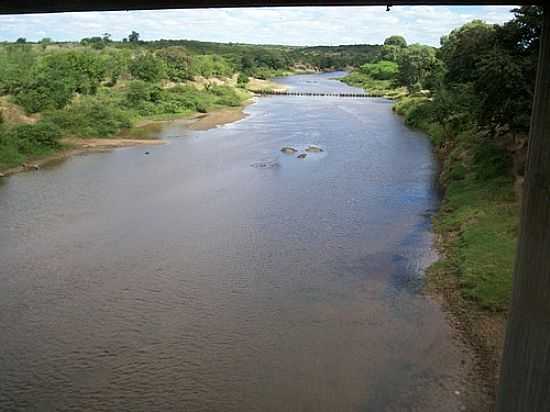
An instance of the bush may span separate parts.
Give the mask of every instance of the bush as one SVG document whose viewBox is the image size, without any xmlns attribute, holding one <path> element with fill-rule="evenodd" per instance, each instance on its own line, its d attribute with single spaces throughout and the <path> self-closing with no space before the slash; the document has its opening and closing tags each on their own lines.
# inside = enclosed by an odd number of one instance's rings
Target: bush
<svg viewBox="0 0 550 412">
<path fill-rule="evenodd" d="M 391 80 L 395 79 L 399 70 L 399 66 L 396 62 L 382 60 L 376 63 L 366 64 L 360 67 L 361 72 L 369 76 L 373 79 L 378 80 Z"/>
<path fill-rule="evenodd" d="M 10 129 L 4 134 L 3 139 L 6 143 L 13 144 L 17 147 L 18 151 L 24 154 L 31 154 L 42 149 L 56 149 L 59 145 L 58 141 L 61 135 L 58 127 L 51 123 L 42 121 L 36 124 L 28 124 L 18 125 Z"/>
<path fill-rule="evenodd" d="M 241 98 L 237 94 L 234 89 L 228 86 L 211 86 L 208 90 L 210 93 L 217 97 L 216 104 L 228 106 L 239 106 L 241 103 Z"/>
<path fill-rule="evenodd" d="M 511 159 L 509 153 L 504 149 L 491 142 L 481 142 L 474 147 L 473 160 L 475 176 L 479 180 L 484 181 L 503 176 L 505 177 L 511 166 Z"/>
<path fill-rule="evenodd" d="M 144 81 L 140 80 L 135 80 L 128 83 L 128 89 L 126 93 L 126 99 L 130 105 L 138 105 L 144 102 L 158 102 L 160 99 L 161 90 L 159 86 L 150 84 Z"/>
<path fill-rule="evenodd" d="M 248 84 L 249 80 L 249 76 L 246 74 L 242 72 L 240 72 L 238 78 L 237 83 L 239 86 L 240 87 L 244 87 Z"/>
<path fill-rule="evenodd" d="M 123 110 L 109 101 L 103 101 L 100 99 L 89 97 L 75 103 L 65 109 L 50 112 L 45 114 L 44 119 L 58 125 L 65 133 L 81 137 L 106 137 L 114 135 L 123 128 L 127 128 L 131 126 L 131 117 L 130 113 Z"/>
<path fill-rule="evenodd" d="M 148 82 L 157 82 L 166 77 L 166 68 L 164 60 L 152 54 L 145 54 L 135 58 L 129 65 L 129 70 L 134 79 L 147 81 Z"/>
<path fill-rule="evenodd" d="M 74 91 L 62 80 L 56 80 L 52 79 L 44 84 L 39 81 L 32 81 L 21 88 L 17 93 L 14 99 L 16 103 L 20 105 L 29 113 L 35 113 L 47 110 L 60 109 L 70 102 Z"/>
</svg>

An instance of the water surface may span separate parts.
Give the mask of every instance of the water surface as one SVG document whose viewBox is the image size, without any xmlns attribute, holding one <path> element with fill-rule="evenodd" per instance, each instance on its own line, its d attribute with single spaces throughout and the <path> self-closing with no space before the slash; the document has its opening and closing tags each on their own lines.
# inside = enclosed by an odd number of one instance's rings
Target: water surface
<svg viewBox="0 0 550 412">
<path fill-rule="evenodd" d="M 13 176 L 0 182 L 0 410 L 189 411 L 451 411 L 460 409 L 460 354 L 439 306 L 418 292 L 422 271 L 433 259 L 430 214 L 439 203 L 433 181 L 436 165 L 426 137 L 405 127 L 385 99 L 273 96 L 262 98 L 246 109 L 248 117 L 236 123 L 205 131 L 190 131 L 175 123 L 164 127 L 161 134 L 170 144 L 143 149 L 139 147 L 74 157 L 54 167 Z M 303 91 L 355 91 L 332 78 L 340 73 L 288 77 L 280 81 Z M 325 151 L 302 159 L 280 153 L 280 147 L 291 144 L 302 150 L 309 144 L 320 145 Z"/>
</svg>

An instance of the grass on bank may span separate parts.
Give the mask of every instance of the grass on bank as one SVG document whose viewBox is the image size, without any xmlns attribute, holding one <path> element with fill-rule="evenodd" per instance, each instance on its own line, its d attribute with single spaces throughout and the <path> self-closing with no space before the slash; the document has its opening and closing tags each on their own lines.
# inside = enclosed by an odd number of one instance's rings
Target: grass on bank
<svg viewBox="0 0 550 412">
<path fill-rule="evenodd" d="M 435 107 L 431 99 L 420 97 L 408 97 L 401 100 L 394 106 L 394 110 L 405 117 L 406 123 L 425 131 L 430 137 L 436 149 L 444 154 L 441 174 L 442 182 L 445 187 L 445 195 L 439 211 L 434 220 L 434 231 L 441 236 L 444 255 L 431 269 L 458 278 L 463 296 L 489 311 L 506 311 L 511 298 L 512 279 L 519 221 L 519 204 L 513 189 L 513 179 L 506 175 L 510 165 L 509 155 L 490 141 L 485 141 L 479 133 L 465 126 L 445 125 L 435 119 Z"/>
<path fill-rule="evenodd" d="M 355 70 L 340 80 L 348 85 L 365 89 L 370 96 L 375 97 L 383 97 L 393 99 L 399 99 L 407 94 L 406 88 L 402 87 L 396 87 L 393 80 L 389 79 L 374 79 L 369 75 L 357 70 Z"/>
</svg>

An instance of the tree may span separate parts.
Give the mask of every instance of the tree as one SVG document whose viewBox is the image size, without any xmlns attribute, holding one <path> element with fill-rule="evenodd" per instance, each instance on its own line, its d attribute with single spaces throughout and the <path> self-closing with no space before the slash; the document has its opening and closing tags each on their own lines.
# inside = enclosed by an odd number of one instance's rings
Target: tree
<svg viewBox="0 0 550 412">
<path fill-rule="evenodd" d="M 136 79 L 151 82 L 157 82 L 164 78 L 166 74 L 165 65 L 164 61 L 160 58 L 150 53 L 137 56 L 129 65 L 129 70 L 132 76 Z"/>
<path fill-rule="evenodd" d="M 171 47 L 163 48 L 156 53 L 158 57 L 164 60 L 166 67 L 167 76 L 170 80 L 177 81 L 192 80 L 192 58 L 191 56 L 184 47 L 176 46 Z"/>
<path fill-rule="evenodd" d="M 128 41 L 131 43 L 137 43 L 139 42 L 140 34 L 135 31 L 132 31 L 128 37 Z"/>
<path fill-rule="evenodd" d="M 48 55 L 39 60 L 32 68 L 29 78 L 18 87 L 15 94 L 16 101 L 24 107 L 27 111 L 32 113 L 50 109 L 60 109 L 67 105 L 76 92 L 83 94 L 95 94 L 98 87 L 105 75 L 105 68 L 104 61 L 94 52 L 87 50 L 85 51 L 72 51 Z"/>
<path fill-rule="evenodd" d="M 385 39 L 384 44 L 386 46 L 396 46 L 402 48 L 407 47 L 407 43 L 404 37 L 402 36 L 397 35 L 393 35 Z"/>
<path fill-rule="evenodd" d="M 417 88 L 423 88 L 426 81 L 431 75 L 435 67 L 438 67 L 438 60 L 436 56 L 436 52 L 434 48 L 417 44 L 414 44 L 403 50 L 398 59 L 399 68 L 397 76 L 399 83 L 405 86 L 410 90 Z"/>
<path fill-rule="evenodd" d="M 18 44 L 25 44 L 27 42 L 26 38 L 21 37 L 17 39 L 16 42 Z"/>
<path fill-rule="evenodd" d="M 486 53 L 491 49 L 495 47 L 496 37 L 496 31 L 495 26 L 487 24 L 479 20 L 474 20 L 451 32 L 448 36 L 444 36 L 441 40 L 441 57 L 447 68 L 446 80 L 451 83 L 454 82 L 464 83 L 465 82 L 474 81 L 479 78 L 479 74 L 476 70 L 482 55 Z"/>
</svg>

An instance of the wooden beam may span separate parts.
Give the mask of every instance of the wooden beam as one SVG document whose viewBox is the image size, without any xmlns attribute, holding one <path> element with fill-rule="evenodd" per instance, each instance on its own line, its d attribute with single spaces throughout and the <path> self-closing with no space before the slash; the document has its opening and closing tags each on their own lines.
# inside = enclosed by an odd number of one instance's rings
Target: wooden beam
<svg viewBox="0 0 550 412">
<path fill-rule="evenodd" d="M 261 7 L 285 7 L 308 6 L 365 6 L 380 5 L 384 6 L 388 4 L 397 5 L 505 5 L 512 6 L 534 4 L 542 4 L 543 0 L 423 0 L 293 0 L 18 0 L 0 0 L 0 14 L 44 13 L 59 12 L 90 11 L 135 10 L 168 9 L 206 8 Z"/>
<path fill-rule="evenodd" d="M 535 95 L 530 128 L 528 162 L 522 205 L 520 233 L 514 279 L 513 297 L 508 324 L 499 391 L 497 412 L 550 412 L 550 6 L 545 6 L 544 26 L 539 58 Z"/>
</svg>

